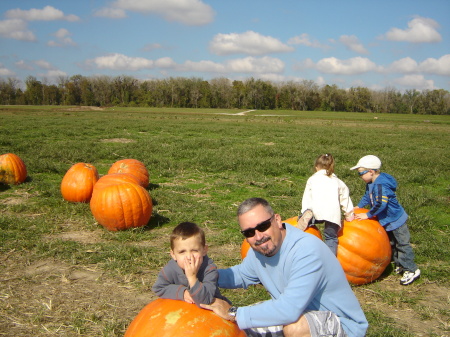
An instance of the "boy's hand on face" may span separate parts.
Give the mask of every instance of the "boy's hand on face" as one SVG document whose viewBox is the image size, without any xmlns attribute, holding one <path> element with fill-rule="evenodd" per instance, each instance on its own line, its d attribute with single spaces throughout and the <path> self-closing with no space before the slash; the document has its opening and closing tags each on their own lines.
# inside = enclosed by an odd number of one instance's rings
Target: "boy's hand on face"
<svg viewBox="0 0 450 337">
<path fill-rule="evenodd" d="M 185 257 L 184 264 L 184 270 L 190 286 L 193 287 L 195 284 L 197 280 L 197 274 L 201 265 L 203 261 L 203 256 L 195 256 L 195 255 L 189 260 L 188 257 Z"/>
<path fill-rule="evenodd" d="M 184 301 L 188 303 L 193 304 L 194 302 L 188 290 L 185 290 L 184 293 Z"/>
</svg>

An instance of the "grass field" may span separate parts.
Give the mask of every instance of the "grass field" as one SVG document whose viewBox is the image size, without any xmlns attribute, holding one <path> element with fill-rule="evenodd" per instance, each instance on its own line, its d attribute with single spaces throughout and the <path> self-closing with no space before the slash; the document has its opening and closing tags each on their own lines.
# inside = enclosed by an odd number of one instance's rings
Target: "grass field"
<svg viewBox="0 0 450 337">
<path fill-rule="evenodd" d="M 367 336 L 450 336 L 450 304 L 449 279 L 450 261 L 449 170 L 450 116 L 393 115 L 319 112 L 211 110 L 119 108 L 0 106 L 0 154 L 15 153 L 23 159 L 28 168 L 28 179 L 24 184 L 13 186 L 0 185 L 0 336 L 122 336 L 130 322 L 144 306 L 155 298 L 151 288 L 160 269 L 170 259 L 168 236 L 173 226 L 183 221 L 193 221 L 205 228 L 211 256 L 220 268 L 239 263 L 241 238 L 235 216 L 237 205 L 246 198 L 255 196 L 267 198 L 283 219 L 298 215 L 306 179 L 312 174 L 313 161 L 320 153 L 332 153 L 336 159 L 336 174 L 349 186 L 353 202 L 357 204 L 364 191 L 364 184 L 350 168 L 364 155 L 373 154 L 382 158 L 384 171 L 393 175 L 399 183 L 398 198 L 410 216 L 408 224 L 417 261 L 423 276 L 411 286 L 399 286 L 399 278 L 388 269 L 377 282 L 353 288 L 359 299 L 370 324 Z M 149 191 L 154 201 L 153 215 L 147 227 L 121 232 L 108 232 L 95 222 L 88 205 L 63 201 L 59 188 L 64 173 L 76 162 L 92 163 L 102 176 L 116 160 L 133 157 L 145 163 L 150 173 Z M 223 291 L 237 305 L 246 305 L 268 297 L 260 286 L 247 290 Z"/>
</svg>

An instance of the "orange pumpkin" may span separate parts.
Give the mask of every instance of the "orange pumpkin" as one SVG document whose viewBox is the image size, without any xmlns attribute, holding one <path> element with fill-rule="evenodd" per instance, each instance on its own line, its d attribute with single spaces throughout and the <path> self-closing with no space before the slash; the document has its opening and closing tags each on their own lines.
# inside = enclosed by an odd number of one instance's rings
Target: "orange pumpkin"
<svg viewBox="0 0 450 337">
<path fill-rule="evenodd" d="M 145 165 L 141 161 L 134 159 L 124 159 L 116 162 L 109 168 L 108 174 L 117 173 L 129 173 L 135 175 L 139 181 L 139 183 L 142 187 L 147 188 L 149 184 L 149 174 L 147 169 Z"/>
<path fill-rule="evenodd" d="M 95 185 L 94 186 L 94 190 L 103 188 L 107 186 L 126 182 L 138 184 L 139 186 L 139 181 L 137 177 L 129 173 L 114 173 L 112 174 L 108 174 L 101 177 L 99 179 Z"/>
<path fill-rule="evenodd" d="M 367 219 L 365 220 L 354 220 L 350 222 L 345 221 L 338 235 L 339 245 L 338 243 L 337 257 L 343 268 L 346 275 L 347 279 L 351 284 L 358 285 L 366 284 L 374 281 L 381 275 L 391 260 L 391 247 L 388 236 L 384 228 L 375 219 Z M 355 209 L 355 213 L 367 212 L 367 209 Z"/>
<path fill-rule="evenodd" d="M 316 226 L 311 226 L 307 228 L 306 227 L 305 232 L 313 235 L 317 237 L 321 240 L 323 239 L 319 230 Z M 250 247 L 250 244 L 246 241 L 248 240 L 244 239 L 241 246 L 241 258 L 244 259 Z M 297 222 L 297 217 L 293 217 L 288 219 L 283 221 L 283 222 L 296 226 Z"/>
<path fill-rule="evenodd" d="M 61 193 L 64 199 L 71 202 L 89 202 L 91 198 L 94 186 L 99 179 L 99 175 L 96 167 L 91 164 L 85 163 L 77 163 L 72 166 L 66 173 L 63 178 L 60 187 Z"/>
<path fill-rule="evenodd" d="M 8 153 L 0 156 L 0 183 L 9 184 L 21 184 L 26 180 L 27 176 L 27 171 L 26 166 L 22 159 L 18 156 L 12 153 Z"/>
<path fill-rule="evenodd" d="M 311 234 L 322 240 L 322 236 L 320 231 L 317 227 L 313 225 L 314 226 L 310 226 L 305 229 L 304 232 Z M 294 226 L 297 226 L 297 221 L 298 217 L 296 216 L 295 216 L 282 221 L 289 224 L 290 224 Z"/>
<path fill-rule="evenodd" d="M 90 203 L 91 212 L 99 224 L 112 231 L 123 230 L 130 228 L 145 226 L 150 219 L 153 207 L 151 198 L 147 190 L 141 186 L 134 183 L 126 182 L 107 186 L 99 189 L 94 189 Z"/>
<path fill-rule="evenodd" d="M 163 299 L 159 298 L 148 304 L 141 310 L 128 327 L 124 337 L 151 337 L 155 336 L 162 337 L 208 337 L 212 336 L 217 337 L 245 337 L 246 335 L 243 331 L 238 328 L 237 324 L 223 319 L 218 316 L 211 311 L 197 307 L 195 304 L 190 304 L 186 302 L 168 299 Z"/>
</svg>

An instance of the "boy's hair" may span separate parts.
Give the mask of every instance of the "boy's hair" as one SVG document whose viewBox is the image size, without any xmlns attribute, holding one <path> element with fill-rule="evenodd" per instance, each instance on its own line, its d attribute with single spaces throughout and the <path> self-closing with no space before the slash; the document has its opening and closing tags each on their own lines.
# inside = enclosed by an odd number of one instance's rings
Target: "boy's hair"
<svg viewBox="0 0 450 337">
<path fill-rule="evenodd" d="M 314 167 L 317 168 L 326 170 L 326 174 L 327 176 L 331 176 L 334 172 L 335 162 L 334 157 L 330 154 L 326 153 L 328 154 L 323 154 L 318 156 L 315 161 Z"/>
<path fill-rule="evenodd" d="M 205 234 L 203 230 L 196 224 L 191 222 L 183 222 L 176 226 L 173 230 L 170 236 L 170 243 L 172 251 L 174 248 L 174 242 L 175 240 L 180 238 L 183 240 L 190 238 L 194 236 L 199 236 L 201 241 L 202 246 L 206 246 Z"/>
</svg>

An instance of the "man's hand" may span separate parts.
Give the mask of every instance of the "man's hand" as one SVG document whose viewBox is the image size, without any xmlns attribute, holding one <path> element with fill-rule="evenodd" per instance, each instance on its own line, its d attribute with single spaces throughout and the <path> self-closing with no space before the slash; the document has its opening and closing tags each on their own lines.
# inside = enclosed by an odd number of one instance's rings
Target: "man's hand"
<svg viewBox="0 0 450 337">
<path fill-rule="evenodd" d="M 200 304 L 200 308 L 201 307 L 205 309 L 211 310 L 217 315 L 224 319 L 229 320 L 231 320 L 231 316 L 228 313 L 228 311 L 231 306 L 229 303 L 221 299 L 216 298 L 212 304 L 211 302 L 211 305 L 204 304 Z"/>
</svg>

